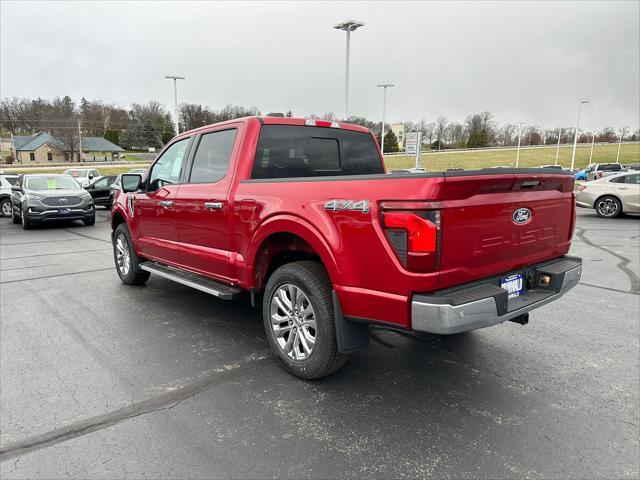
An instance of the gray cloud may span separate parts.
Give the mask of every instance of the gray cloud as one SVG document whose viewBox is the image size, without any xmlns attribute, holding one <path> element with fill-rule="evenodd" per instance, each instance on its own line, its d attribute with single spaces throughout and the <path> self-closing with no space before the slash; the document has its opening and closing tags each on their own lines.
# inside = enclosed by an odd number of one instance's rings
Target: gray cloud
<svg viewBox="0 0 640 480">
<path fill-rule="evenodd" d="M 548 126 L 574 124 L 580 97 L 592 100 L 584 110 L 582 124 L 586 129 L 607 126 L 640 126 L 640 2 L 473 3 L 369 2 L 262 2 L 258 3 L 186 2 L 2 2 L 0 9 L 0 87 L 2 96 L 50 97 L 68 94 L 77 100 L 82 96 L 123 105 L 155 99 L 172 106 L 172 85 L 162 76 L 174 73 L 188 77 L 180 86 L 180 100 L 220 107 L 228 103 L 258 106 L 263 112 L 293 110 L 296 115 L 333 111 L 340 116 L 343 111 L 344 55 L 345 34 L 330 27 L 337 22 L 353 17 L 367 24 L 352 35 L 350 113 L 375 118 L 381 117 L 382 92 L 375 85 L 382 82 L 396 83 L 388 98 L 388 118 L 394 120 L 429 120 L 444 114 L 452 120 L 462 120 L 470 113 L 489 109 L 500 122 L 523 122 Z"/>
</svg>

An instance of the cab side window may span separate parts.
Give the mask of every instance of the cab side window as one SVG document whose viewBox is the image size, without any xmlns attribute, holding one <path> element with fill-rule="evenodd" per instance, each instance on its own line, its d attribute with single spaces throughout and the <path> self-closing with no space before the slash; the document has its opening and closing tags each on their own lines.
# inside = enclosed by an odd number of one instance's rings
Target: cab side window
<svg viewBox="0 0 640 480">
<path fill-rule="evenodd" d="M 166 185 L 174 184 L 179 182 L 180 177 L 185 158 L 190 138 L 185 138 L 171 145 L 156 162 L 152 168 L 149 178 L 148 191 L 154 191 L 159 189 Z"/>
<path fill-rule="evenodd" d="M 191 183 L 214 183 L 220 180 L 226 176 L 230 161 L 236 137 L 237 129 L 226 130 L 208 133 L 201 136 L 194 158 L 189 181 Z"/>
</svg>

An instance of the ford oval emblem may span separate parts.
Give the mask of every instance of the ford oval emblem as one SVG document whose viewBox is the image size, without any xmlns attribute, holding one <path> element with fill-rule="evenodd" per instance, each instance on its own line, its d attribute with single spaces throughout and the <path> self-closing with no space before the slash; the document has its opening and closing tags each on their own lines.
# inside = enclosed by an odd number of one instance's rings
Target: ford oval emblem
<svg viewBox="0 0 640 480">
<path fill-rule="evenodd" d="M 525 224 L 529 222 L 532 217 L 532 212 L 527 208 L 519 208 L 513 212 L 512 216 L 513 220 L 516 224 Z"/>
</svg>

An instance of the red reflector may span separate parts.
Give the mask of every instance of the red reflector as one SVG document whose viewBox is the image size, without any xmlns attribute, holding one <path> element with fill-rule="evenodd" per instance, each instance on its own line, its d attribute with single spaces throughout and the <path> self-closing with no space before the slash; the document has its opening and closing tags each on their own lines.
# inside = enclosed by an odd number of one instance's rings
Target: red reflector
<svg viewBox="0 0 640 480">
<path fill-rule="evenodd" d="M 584 190 L 588 187 L 585 185 L 581 185 L 583 186 L 580 186 L 578 190 L 579 192 Z"/>
<path fill-rule="evenodd" d="M 408 237 L 408 248 L 409 252 L 436 252 L 437 227 L 434 223 L 417 215 L 408 213 L 388 212 L 384 214 L 384 223 L 387 228 L 398 228 L 407 231 Z"/>
</svg>

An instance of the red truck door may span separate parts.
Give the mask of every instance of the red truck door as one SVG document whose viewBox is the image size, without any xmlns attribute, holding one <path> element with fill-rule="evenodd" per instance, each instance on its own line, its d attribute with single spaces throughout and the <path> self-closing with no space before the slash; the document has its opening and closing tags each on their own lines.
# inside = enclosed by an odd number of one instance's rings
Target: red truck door
<svg viewBox="0 0 640 480">
<path fill-rule="evenodd" d="M 174 143 L 166 149 L 151 168 L 145 192 L 134 194 L 134 221 L 136 225 L 138 239 L 137 243 L 142 256 L 168 263 L 179 263 L 177 232 L 175 222 L 175 195 L 178 190 L 182 171 L 191 138 L 185 138 Z"/>
<path fill-rule="evenodd" d="M 181 185 L 175 198 L 176 227 L 180 246 L 180 263 L 190 269 L 226 281 L 233 281 L 236 277 L 232 261 L 232 232 L 230 226 L 231 215 L 228 195 L 233 169 L 229 166 L 237 148 L 240 126 L 227 126 L 203 132 L 195 140 L 195 151 L 186 176 L 188 182 Z"/>
</svg>

